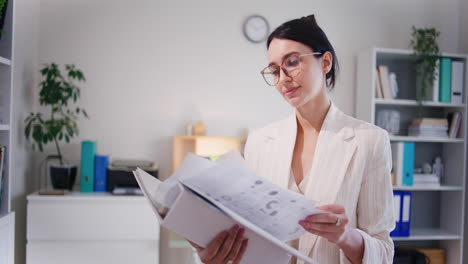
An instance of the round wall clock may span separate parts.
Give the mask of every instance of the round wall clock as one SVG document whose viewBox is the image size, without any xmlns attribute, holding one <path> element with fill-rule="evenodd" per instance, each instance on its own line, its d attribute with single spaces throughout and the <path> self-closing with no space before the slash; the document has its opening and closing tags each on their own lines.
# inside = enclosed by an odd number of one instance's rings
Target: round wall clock
<svg viewBox="0 0 468 264">
<path fill-rule="evenodd" d="M 245 21 L 243 25 L 243 31 L 246 38 L 250 41 L 254 43 L 259 43 L 263 41 L 268 37 L 269 31 L 269 26 L 268 22 L 263 16 L 257 15 L 250 15 Z"/>
</svg>

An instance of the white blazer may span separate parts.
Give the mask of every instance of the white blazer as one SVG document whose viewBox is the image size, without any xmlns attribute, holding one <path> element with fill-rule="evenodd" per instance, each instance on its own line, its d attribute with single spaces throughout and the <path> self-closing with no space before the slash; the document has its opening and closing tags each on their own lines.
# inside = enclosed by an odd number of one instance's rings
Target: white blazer
<svg viewBox="0 0 468 264">
<path fill-rule="evenodd" d="M 390 173 L 392 166 L 390 144 L 387 132 L 382 129 L 363 121 L 358 120 L 346 115 L 332 104 L 322 126 L 318 139 L 311 171 L 311 179 L 303 192 L 305 196 L 316 201 L 321 205 L 328 204 L 338 204 L 344 206 L 350 221 L 348 225 L 357 229 L 363 236 L 365 245 L 363 263 L 370 264 L 392 263 L 394 250 L 393 242 L 389 235 L 390 231 L 395 227 L 393 197 Z M 262 176 L 267 178 L 281 187 L 288 188 L 288 183 L 293 151 L 295 145 L 297 126 L 295 113 L 286 119 L 271 124 L 250 134 L 247 140 L 244 155 L 249 166 Z M 300 239 L 299 250 L 321 264 L 350 263 L 338 246 L 324 238 L 306 232 Z"/>
</svg>

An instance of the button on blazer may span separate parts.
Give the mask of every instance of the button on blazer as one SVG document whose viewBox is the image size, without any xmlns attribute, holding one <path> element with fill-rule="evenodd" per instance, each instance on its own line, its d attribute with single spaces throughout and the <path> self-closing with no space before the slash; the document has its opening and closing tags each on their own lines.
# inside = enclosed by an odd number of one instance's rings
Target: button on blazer
<svg viewBox="0 0 468 264">
<path fill-rule="evenodd" d="M 370 264 L 393 263 L 394 244 L 388 233 L 395 228 L 393 197 L 391 178 L 392 161 L 389 138 L 386 131 L 373 125 L 346 115 L 342 112 L 332 103 L 326 116 L 319 134 L 311 170 L 311 178 L 304 191 L 305 196 L 318 202 L 319 205 L 330 204 L 338 204 L 344 206 L 349 220 L 348 225 L 361 233 L 364 239 L 364 252 L 363 263 Z M 287 118 L 250 133 L 245 148 L 244 155 L 248 165 L 260 175 L 267 178 L 279 186 L 287 188 L 297 130 L 296 113 Z M 320 263 L 350 263 L 338 246 L 324 238 L 307 232 L 300 238 L 298 250 Z"/>
</svg>

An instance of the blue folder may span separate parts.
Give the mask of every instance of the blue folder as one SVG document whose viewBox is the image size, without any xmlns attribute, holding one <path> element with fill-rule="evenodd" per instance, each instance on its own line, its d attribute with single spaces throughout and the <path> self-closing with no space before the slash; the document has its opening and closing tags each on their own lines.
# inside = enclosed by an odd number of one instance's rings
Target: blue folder
<svg viewBox="0 0 468 264">
<path fill-rule="evenodd" d="M 94 188 L 94 178 L 96 145 L 96 141 L 82 141 L 81 148 L 81 159 L 80 182 L 80 192 L 93 192 Z"/>
<path fill-rule="evenodd" d="M 402 198 L 402 193 L 398 191 L 394 191 L 393 194 L 394 203 L 395 215 L 395 228 L 390 234 L 390 236 L 395 237 L 396 237 L 400 236 L 401 222 L 401 209 L 402 202 L 401 204 Z"/>
<path fill-rule="evenodd" d="M 414 159 L 415 151 L 415 143 L 413 142 L 406 142 L 404 143 L 403 152 L 403 169 L 402 173 L 403 175 L 402 184 L 405 186 L 413 186 L 414 172 L 414 163 L 415 157 Z"/>
<path fill-rule="evenodd" d="M 107 169 L 109 162 L 109 156 L 105 155 L 96 155 L 95 158 L 95 170 L 94 187 L 94 191 L 97 192 L 105 192 L 107 187 Z"/>
<path fill-rule="evenodd" d="M 402 209 L 401 214 L 401 223 L 399 233 L 400 231 L 400 236 L 405 237 L 411 236 L 410 235 L 411 218 L 412 204 L 412 193 L 410 192 L 402 192 L 401 209 Z"/>
</svg>

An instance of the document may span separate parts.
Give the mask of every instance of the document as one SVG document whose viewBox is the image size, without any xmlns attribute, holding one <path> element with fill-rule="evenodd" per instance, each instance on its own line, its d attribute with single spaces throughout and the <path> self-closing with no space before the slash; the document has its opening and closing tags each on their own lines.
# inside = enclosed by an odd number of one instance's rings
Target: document
<svg viewBox="0 0 468 264">
<path fill-rule="evenodd" d="M 294 255 L 308 263 L 317 263 L 283 242 L 299 238 L 306 231 L 298 224 L 299 220 L 311 215 L 324 212 L 314 208 L 315 202 L 297 193 L 280 187 L 257 175 L 247 167 L 239 153 L 232 151 L 215 162 L 193 154 L 188 154 L 178 170 L 169 178 L 162 182 L 140 169 L 133 172 L 144 194 L 148 199 L 161 224 L 167 228 L 192 241 L 202 246 L 206 246 L 214 237 L 218 233 L 229 228 L 236 223 L 246 228 L 245 236 L 249 239 L 249 246 L 241 263 L 273 263 L 284 264 L 288 263 L 290 256 Z"/>
</svg>

